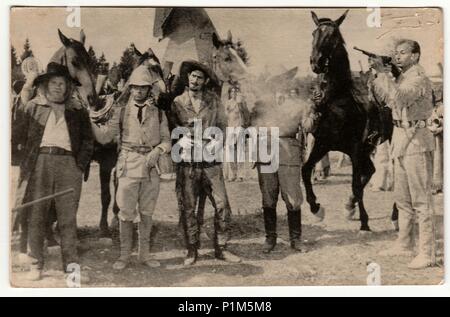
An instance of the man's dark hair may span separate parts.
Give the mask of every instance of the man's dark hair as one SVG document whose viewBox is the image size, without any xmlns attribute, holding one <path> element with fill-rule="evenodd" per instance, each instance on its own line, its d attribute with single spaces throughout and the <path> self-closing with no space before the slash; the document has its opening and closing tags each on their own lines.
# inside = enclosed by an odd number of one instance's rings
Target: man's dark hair
<svg viewBox="0 0 450 317">
<path fill-rule="evenodd" d="M 419 54 L 418 61 L 420 60 L 421 53 L 421 49 L 419 43 L 416 41 L 408 39 L 402 39 L 398 41 L 397 40 L 396 47 L 402 44 L 408 44 L 411 48 L 411 52 L 413 53 L 417 53 Z"/>
<path fill-rule="evenodd" d="M 201 72 L 203 75 L 205 79 L 209 78 L 207 73 L 205 73 L 205 71 L 200 68 L 192 68 L 188 73 L 189 76 L 192 72 L 197 71 Z"/>
</svg>

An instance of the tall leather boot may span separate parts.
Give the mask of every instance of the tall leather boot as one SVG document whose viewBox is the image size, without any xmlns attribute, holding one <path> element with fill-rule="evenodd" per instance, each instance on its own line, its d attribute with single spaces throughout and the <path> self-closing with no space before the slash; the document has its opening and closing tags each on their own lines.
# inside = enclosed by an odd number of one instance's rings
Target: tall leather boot
<svg viewBox="0 0 450 317">
<path fill-rule="evenodd" d="M 402 210 L 399 210 L 399 228 L 398 237 L 393 246 L 379 253 L 382 256 L 413 256 L 414 240 L 414 216 Z"/>
<path fill-rule="evenodd" d="M 412 261 L 408 266 L 408 268 L 413 269 L 422 269 L 436 265 L 435 254 L 435 244 L 434 227 L 433 220 L 431 215 L 427 215 L 425 216 L 419 216 L 419 239 L 418 254 Z"/>
<path fill-rule="evenodd" d="M 155 268 L 160 266 L 159 262 L 151 259 L 149 249 L 150 251 L 150 237 L 152 226 L 152 216 L 141 215 L 141 219 L 138 225 L 139 238 L 138 239 L 138 258 L 140 262 L 151 268 Z"/>
<path fill-rule="evenodd" d="M 195 244 L 189 244 L 188 247 L 188 252 L 186 257 L 184 261 L 184 265 L 187 266 L 189 266 L 195 264 L 197 260 L 198 256 L 198 252 L 197 245 Z"/>
<path fill-rule="evenodd" d="M 113 264 L 113 269 L 118 270 L 122 270 L 126 268 L 130 261 L 132 251 L 133 237 L 133 230 L 134 226 L 132 221 L 123 221 L 121 220 L 119 225 L 120 229 L 120 256 L 118 260 Z"/>
<path fill-rule="evenodd" d="M 276 208 L 274 208 L 264 207 L 263 210 L 264 222 L 266 237 L 265 243 L 263 248 L 263 252 L 265 253 L 269 253 L 275 248 L 277 240 L 277 219 Z"/>
<path fill-rule="evenodd" d="M 302 251 L 300 247 L 301 243 L 301 211 L 302 210 L 299 209 L 295 210 L 288 210 L 287 214 L 288 218 L 288 222 L 290 241 L 290 245 L 293 250 L 300 252 Z"/>
</svg>

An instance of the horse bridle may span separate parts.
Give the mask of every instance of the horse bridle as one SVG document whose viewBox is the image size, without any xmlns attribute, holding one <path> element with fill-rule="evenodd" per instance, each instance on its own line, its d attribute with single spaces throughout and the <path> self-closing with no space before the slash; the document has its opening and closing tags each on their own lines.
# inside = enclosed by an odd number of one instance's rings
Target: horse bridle
<svg viewBox="0 0 450 317">
<path fill-rule="evenodd" d="M 89 109 L 89 105 L 87 104 L 86 103 L 81 96 L 81 95 L 77 87 L 74 87 L 73 90 L 74 97 L 79 101 L 84 108 Z M 62 65 L 67 67 L 70 74 L 70 69 L 68 66 L 68 61 L 66 48 L 64 46 L 64 53 L 60 60 L 61 64 Z M 72 74 L 69 75 L 73 76 Z"/>
<path fill-rule="evenodd" d="M 326 61 L 326 66 L 324 74 L 328 72 L 328 65 L 331 59 L 331 58 L 335 52 L 339 43 L 339 42 L 337 39 L 333 44 L 329 53 L 327 57 L 325 57 Z M 322 21 L 324 22 L 320 22 L 317 26 L 318 29 L 320 26 L 327 25 L 333 26 L 334 28 L 338 28 L 338 27 L 335 22 L 331 21 Z"/>
</svg>

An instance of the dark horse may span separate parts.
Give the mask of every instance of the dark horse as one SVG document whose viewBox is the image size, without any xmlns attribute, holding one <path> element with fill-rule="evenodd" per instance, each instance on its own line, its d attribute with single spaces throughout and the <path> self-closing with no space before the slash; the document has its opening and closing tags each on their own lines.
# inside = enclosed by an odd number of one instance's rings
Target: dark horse
<svg viewBox="0 0 450 317">
<path fill-rule="evenodd" d="M 345 207 L 351 217 L 355 211 L 356 204 L 358 204 L 361 224 L 360 231 L 365 232 L 370 231 L 368 222 L 369 218 L 364 206 L 363 199 L 364 188 L 375 171 L 370 155 L 376 147 L 372 142 L 368 142 L 367 136 L 370 132 L 369 118 L 370 104 L 361 104 L 356 101 L 353 92 L 353 85 L 349 61 L 344 40 L 340 32 L 339 27 L 346 17 L 347 11 L 335 21 L 327 18 L 320 18 L 312 11 L 312 18 L 317 27 L 313 34 L 313 47 L 310 61 L 312 69 L 321 79 L 321 86 L 323 93 L 323 98 L 317 110 L 321 113 L 317 129 L 313 132 L 315 142 L 308 159 L 301 170 L 306 192 L 306 198 L 313 214 L 323 219 L 324 211 L 316 199 L 311 182 L 311 173 L 316 163 L 329 151 L 340 151 L 350 156 L 352 163 L 352 193 Z"/>
</svg>

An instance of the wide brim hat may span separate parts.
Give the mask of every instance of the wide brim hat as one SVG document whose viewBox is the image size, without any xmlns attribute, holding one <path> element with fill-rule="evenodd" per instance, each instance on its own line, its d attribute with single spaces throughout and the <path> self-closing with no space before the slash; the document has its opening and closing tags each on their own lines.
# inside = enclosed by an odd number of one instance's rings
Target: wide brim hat
<svg viewBox="0 0 450 317">
<path fill-rule="evenodd" d="M 128 80 L 128 85 L 131 86 L 133 85 L 138 86 L 151 86 L 159 81 L 161 78 L 150 72 L 147 66 L 145 65 L 141 65 L 134 69 L 130 76 Z"/>
<path fill-rule="evenodd" d="M 193 60 L 185 60 L 187 61 L 183 61 L 180 67 L 179 75 L 181 79 L 187 83 L 188 81 L 188 75 L 193 71 L 198 70 L 204 73 L 207 78 L 209 78 L 210 82 L 211 83 L 215 85 L 220 85 L 219 80 L 216 74 L 206 65 L 197 61 Z"/>
<path fill-rule="evenodd" d="M 67 78 L 69 80 L 77 86 L 81 86 L 80 82 L 72 77 L 67 67 L 61 64 L 59 64 L 55 62 L 51 62 L 47 65 L 47 69 L 45 73 L 41 75 L 37 76 L 33 82 L 33 86 L 36 86 L 46 81 L 52 77 L 56 76 L 63 77 Z"/>
</svg>

